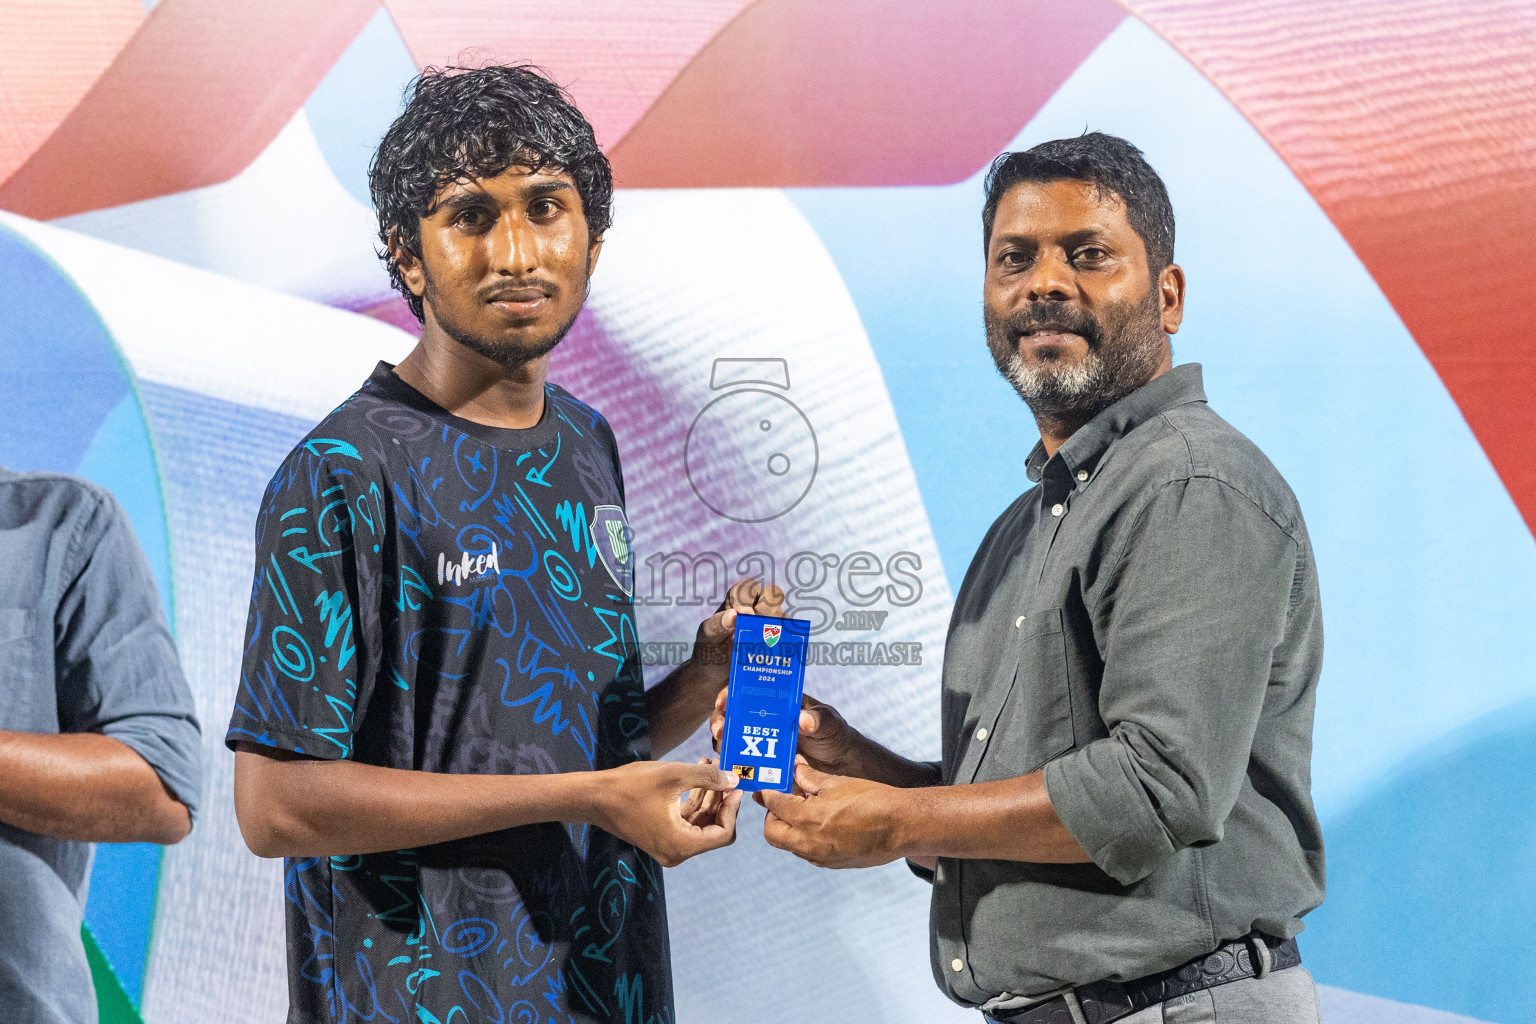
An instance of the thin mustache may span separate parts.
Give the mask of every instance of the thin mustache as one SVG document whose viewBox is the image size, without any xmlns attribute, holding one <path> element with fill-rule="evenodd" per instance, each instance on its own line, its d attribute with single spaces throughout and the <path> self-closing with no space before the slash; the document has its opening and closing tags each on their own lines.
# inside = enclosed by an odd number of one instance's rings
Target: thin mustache
<svg viewBox="0 0 1536 1024">
<path fill-rule="evenodd" d="M 496 301 L 511 292 L 529 289 L 536 289 L 540 291 L 547 297 L 553 296 L 558 289 L 551 283 L 538 280 L 510 281 L 499 282 L 495 285 L 481 290 L 480 296 L 484 302 Z"/>
<path fill-rule="evenodd" d="M 1099 327 L 1091 318 L 1084 316 L 1063 316 L 1059 314 L 1049 314 L 1043 315 L 1030 312 L 1010 316 L 1005 325 L 1018 338 L 1028 331 L 1049 328 L 1080 335 L 1086 338 L 1096 336 Z"/>
</svg>

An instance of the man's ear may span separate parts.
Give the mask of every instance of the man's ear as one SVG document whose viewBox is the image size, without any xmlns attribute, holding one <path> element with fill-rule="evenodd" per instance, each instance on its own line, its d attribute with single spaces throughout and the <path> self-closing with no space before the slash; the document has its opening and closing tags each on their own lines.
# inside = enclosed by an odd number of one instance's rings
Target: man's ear
<svg viewBox="0 0 1536 1024">
<path fill-rule="evenodd" d="M 1159 274 L 1158 283 L 1161 317 L 1161 326 L 1164 332 L 1170 335 L 1177 333 L 1182 321 L 1186 282 L 1182 269 L 1176 264 L 1170 264 Z"/>
<path fill-rule="evenodd" d="M 425 294 L 425 275 L 421 260 L 404 245 L 397 229 L 391 231 L 387 248 L 398 269 L 399 275 L 413 294 L 419 297 Z"/>
<path fill-rule="evenodd" d="M 587 274 L 589 278 L 594 271 L 597 265 L 599 256 L 603 246 L 604 237 L 600 235 L 594 239 L 589 244 L 589 249 L 587 265 Z"/>
</svg>

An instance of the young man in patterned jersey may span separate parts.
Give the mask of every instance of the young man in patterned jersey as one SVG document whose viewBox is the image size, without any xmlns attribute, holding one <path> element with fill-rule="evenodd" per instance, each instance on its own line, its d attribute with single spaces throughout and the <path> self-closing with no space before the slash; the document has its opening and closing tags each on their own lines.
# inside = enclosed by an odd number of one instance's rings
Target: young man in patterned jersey
<svg viewBox="0 0 1536 1024">
<path fill-rule="evenodd" d="M 701 725 L 727 678 L 728 646 L 737 613 L 779 614 L 783 592 L 744 580 L 699 630 L 694 658 L 646 692 L 631 604 L 633 569 L 617 445 L 604 417 L 546 379 L 549 354 L 577 317 L 611 217 L 611 174 L 590 126 L 553 83 L 522 67 L 424 73 L 379 148 L 370 175 L 388 269 L 423 326 L 420 343 L 397 367 L 384 364 L 289 455 L 270 484 L 257 520 L 256 568 L 241 685 L 226 741 L 237 751 L 235 799 L 243 836 L 257 855 L 284 856 L 291 1022 L 674 1022 L 661 866 L 732 842 L 739 794 L 717 767 L 653 761 Z"/>
</svg>

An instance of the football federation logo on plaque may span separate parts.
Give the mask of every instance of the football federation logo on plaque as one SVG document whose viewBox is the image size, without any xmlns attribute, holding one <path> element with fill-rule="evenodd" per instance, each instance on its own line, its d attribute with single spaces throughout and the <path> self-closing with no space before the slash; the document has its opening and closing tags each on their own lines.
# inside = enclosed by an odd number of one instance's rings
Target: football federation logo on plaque
<svg viewBox="0 0 1536 1024">
<path fill-rule="evenodd" d="M 762 630 L 764 643 L 771 648 L 778 642 L 782 632 L 782 626 L 777 624 L 765 624 Z"/>
</svg>

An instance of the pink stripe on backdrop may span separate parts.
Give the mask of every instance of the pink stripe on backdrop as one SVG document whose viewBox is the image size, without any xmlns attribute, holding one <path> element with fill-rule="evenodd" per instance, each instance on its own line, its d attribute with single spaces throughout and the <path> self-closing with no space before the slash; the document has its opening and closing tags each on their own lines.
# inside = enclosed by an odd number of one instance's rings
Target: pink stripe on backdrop
<svg viewBox="0 0 1536 1024">
<path fill-rule="evenodd" d="M 65 118 L 135 32 L 144 18 L 139 0 L 0 0 L 0 182 L 20 166 Z"/>
<path fill-rule="evenodd" d="M 378 0 L 274 0 L 235 4 L 225 0 L 162 0 L 121 52 L 47 141 L 0 187 L 0 207 L 42 220 L 131 202 L 221 182 L 240 172 L 275 138 L 378 7 Z"/>
<path fill-rule="evenodd" d="M 631 187 L 904 185 L 951 183 L 971 175 L 1007 143 L 1126 14 L 1109 0 L 956 0 L 943 6 L 923 0 L 758 0 L 705 47 L 611 153 L 618 184 Z"/>
<path fill-rule="evenodd" d="M 1266 0 L 1124 0 L 1127 6 L 1184 53 L 1237 105 L 1305 184 L 1356 251 L 1438 372 L 1533 531 L 1536 527 L 1536 282 L 1536 4 L 1533 0 Z"/>
<path fill-rule="evenodd" d="M 1536 401 L 1535 275 L 1536 255 L 1536 0 L 1121 0 L 1198 66 L 1269 139 L 1349 240 L 1440 374 L 1529 523 L 1536 527 Z M 611 152 L 621 186 L 923 185 L 974 174 L 1124 17 L 1108 0 L 958 0 L 942 9 L 920 0 L 676 0 L 641 6 L 614 0 L 579 0 L 554 6 L 519 0 L 388 0 L 417 61 L 532 60 L 572 89 Z M 215 183 L 240 172 L 275 136 L 377 7 L 377 0 L 286 0 L 236 5 L 220 0 L 163 0 L 50 136 L 48 126 L 115 46 L 133 12 L 107 0 L 38 7 L 0 0 L 0 172 L 43 142 L 0 187 L 0 206 L 34 217 L 55 217 Z"/>
<path fill-rule="evenodd" d="M 627 0 L 468 0 L 387 0 L 387 6 L 418 66 L 486 62 L 532 62 L 546 69 L 556 81 L 567 87 L 595 129 L 599 143 L 607 149 L 624 136 L 697 52 L 751 0 L 654 0 L 642 4 Z"/>
</svg>

